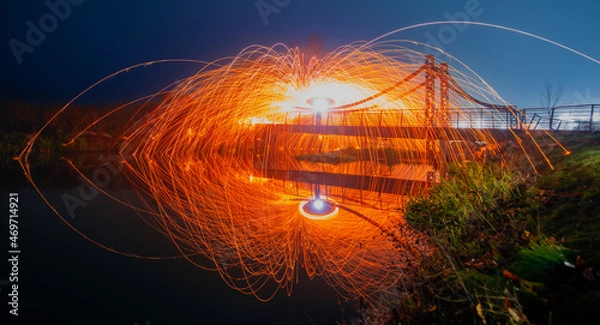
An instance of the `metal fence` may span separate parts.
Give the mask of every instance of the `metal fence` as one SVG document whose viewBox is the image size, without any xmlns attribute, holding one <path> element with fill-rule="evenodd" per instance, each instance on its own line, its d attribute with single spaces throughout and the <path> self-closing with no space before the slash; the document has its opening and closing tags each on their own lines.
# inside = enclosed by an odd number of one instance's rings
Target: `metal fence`
<svg viewBox="0 0 600 325">
<path fill-rule="evenodd" d="M 600 129 L 600 104 L 583 104 L 581 105 L 568 105 L 549 108 L 532 108 L 518 109 L 514 106 L 498 109 L 481 107 L 469 108 L 461 108 L 449 107 L 447 113 L 447 117 L 443 123 L 438 110 L 434 112 L 434 126 L 446 126 L 459 129 L 521 129 L 534 130 L 584 132 L 594 132 Z M 332 112 L 317 116 L 314 112 L 298 112 L 285 114 L 285 121 L 274 124 L 283 124 L 349 126 L 402 127 L 423 126 L 427 124 L 424 118 L 424 110 L 416 109 L 399 109 L 395 110 L 377 110 L 354 112 Z"/>
<path fill-rule="evenodd" d="M 522 124 L 527 128 L 531 130 L 568 131 L 575 131 L 594 132 L 600 129 L 600 104 L 583 104 L 579 105 L 567 105 L 548 108 L 541 107 L 539 108 L 530 108 L 522 109 L 523 117 Z"/>
</svg>

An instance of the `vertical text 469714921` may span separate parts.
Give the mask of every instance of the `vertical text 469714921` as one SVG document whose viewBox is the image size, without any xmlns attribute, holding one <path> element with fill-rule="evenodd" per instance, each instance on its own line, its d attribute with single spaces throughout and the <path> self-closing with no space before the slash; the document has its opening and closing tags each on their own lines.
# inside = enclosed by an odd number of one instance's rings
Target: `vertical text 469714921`
<svg viewBox="0 0 600 325">
<path fill-rule="evenodd" d="M 8 198 L 9 204 L 8 224 L 9 232 L 9 245 L 8 252 L 10 268 L 9 277 L 9 286 L 8 295 L 9 301 L 8 303 L 10 307 L 9 313 L 18 317 L 19 309 L 19 256 L 21 252 L 19 247 L 18 238 L 19 234 L 18 223 L 18 218 L 19 200 L 18 193 L 10 193 Z"/>
</svg>

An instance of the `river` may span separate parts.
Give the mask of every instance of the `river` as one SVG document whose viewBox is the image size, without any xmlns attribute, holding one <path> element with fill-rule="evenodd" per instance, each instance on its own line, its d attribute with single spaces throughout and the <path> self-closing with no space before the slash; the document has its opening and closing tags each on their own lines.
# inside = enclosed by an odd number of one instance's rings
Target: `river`
<svg viewBox="0 0 600 325">
<path fill-rule="evenodd" d="M 24 177 L 16 165 L 3 170 L 2 195 L 6 198 L 11 191 L 19 194 L 19 245 L 21 249 L 19 269 L 19 319 L 25 324 L 122 324 L 126 325 L 197 324 L 334 324 L 343 320 L 347 323 L 357 319 L 356 303 L 348 303 L 340 300 L 334 290 L 318 277 L 310 281 L 302 271 L 291 297 L 282 290 L 269 302 L 261 302 L 252 296 L 242 294 L 228 287 L 216 272 L 199 269 L 184 259 L 152 260 L 129 257 L 111 252 L 92 243 L 65 224 L 50 208 Z M 87 236 L 116 249 L 144 254 L 168 255 L 175 252 L 173 245 L 167 238 L 150 227 L 132 210 L 100 193 L 85 202 L 86 206 L 77 206 L 70 215 L 64 199 L 68 194 L 77 197 L 82 181 L 62 161 L 53 166 L 34 168 L 34 178 L 39 189 L 66 220 Z M 121 180 L 122 175 L 113 175 L 110 184 L 103 188 L 107 194 L 135 199 L 133 193 Z M 2 299 L 6 299 L 6 287 L 2 287 Z M 6 263 L 7 258 L 2 258 L 2 264 Z"/>
</svg>

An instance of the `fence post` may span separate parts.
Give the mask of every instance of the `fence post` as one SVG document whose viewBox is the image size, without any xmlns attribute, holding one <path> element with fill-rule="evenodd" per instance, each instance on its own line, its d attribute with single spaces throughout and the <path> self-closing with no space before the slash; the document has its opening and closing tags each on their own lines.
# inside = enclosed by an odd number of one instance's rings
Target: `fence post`
<svg viewBox="0 0 600 325">
<path fill-rule="evenodd" d="M 555 107 L 552 107 L 551 109 L 549 121 L 549 131 L 552 132 L 553 130 L 553 119 L 555 111 Z"/>
<path fill-rule="evenodd" d="M 595 104 L 591 104 L 590 118 L 589 125 L 589 131 L 592 133 L 594 133 L 593 117 L 594 113 Z"/>
<path fill-rule="evenodd" d="M 481 107 L 480 110 L 479 125 L 480 128 L 483 128 L 483 107 Z"/>
</svg>

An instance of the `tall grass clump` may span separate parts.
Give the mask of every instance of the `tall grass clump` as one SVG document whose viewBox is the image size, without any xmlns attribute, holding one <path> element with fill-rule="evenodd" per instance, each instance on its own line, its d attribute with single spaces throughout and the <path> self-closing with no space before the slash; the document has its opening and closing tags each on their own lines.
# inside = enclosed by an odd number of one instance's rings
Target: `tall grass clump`
<svg viewBox="0 0 600 325">
<path fill-rule="evenodd" d="M 494 265 L 503 261 L 504 256 L 514 252 L 514 245 L 502 245 L 509 239 L 516 241 L 523 241 L 526 233 L 536 230 L 535 212 L 536 208 L 535 194 L 529 185 L 527 177 L 494 164 L 482 165 L 474 163 L 463 165 L 452 165 L 449 169 L 446 179 L 434 186 L 428 194 L 416 198 L 408 203 L 405 213 L 406 220 L 419 230 L 427 234 L 454 259 L 462 263 L 471 261 L 487 254 L 491 259 L 483 262 L 495 262 Z"/>
<path fill-rule="evenodd" d="M 510 281 L 502 277 L 502 270 L 509 265 L 519 251 L 519 247 L 527 245 L 533 233 L 537 228 L 537 203 L 531 180 L 527 176 L 495 164 L 468 163 L 463 165 L 453 165 L 449 167 L 446 177 L 426 194 L 411 200 L 405 208 L 405 219 L 417 230 L 427 235 L 438 251 L 438 257 L 424 267 L 424 279 L 422 288 L 423 300 L 435 301 L 434 311 L 423 322 L 472 323 L 527 323 L 527 319 L 522 312 Z"/>
<path fill-rule="evenodd" d="M 567 260 L 565 248 L 548 239 L 537 241 L 531 241 L 528 246 L 520 250 L 515 261 L 510 268 L 513 273 L 517 274 L 520 278 L 532 281 L 545 282 L 551 280 L 552 273 L 560 267 Z"/>
</svg>

